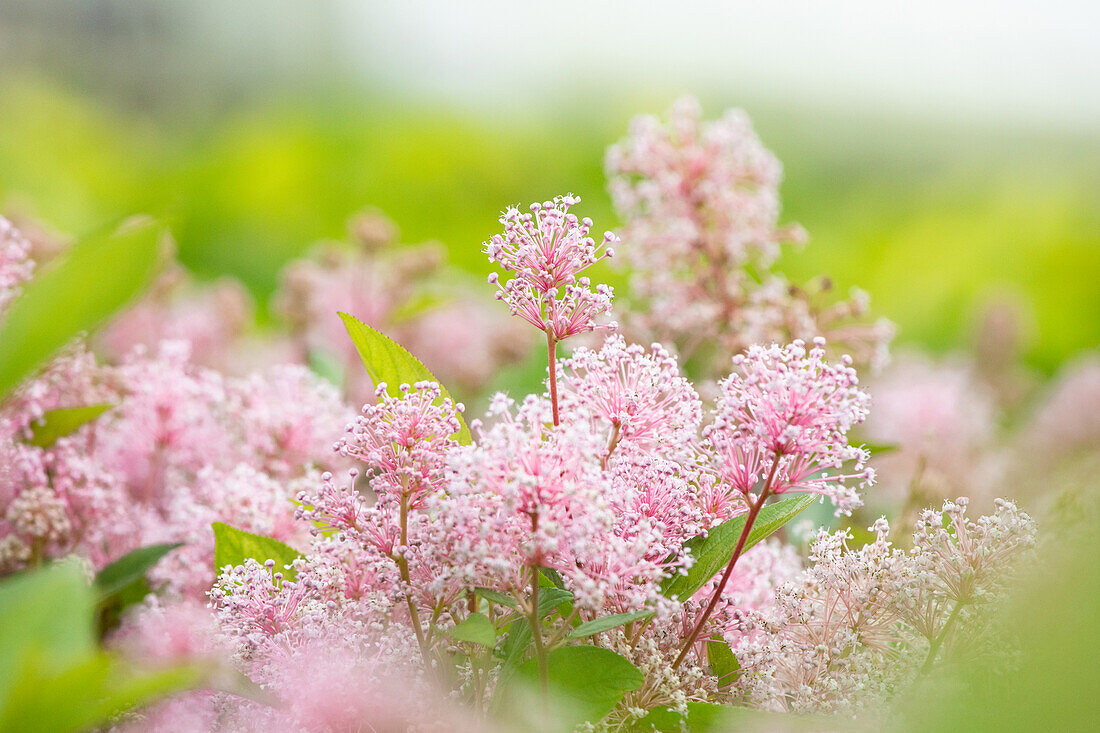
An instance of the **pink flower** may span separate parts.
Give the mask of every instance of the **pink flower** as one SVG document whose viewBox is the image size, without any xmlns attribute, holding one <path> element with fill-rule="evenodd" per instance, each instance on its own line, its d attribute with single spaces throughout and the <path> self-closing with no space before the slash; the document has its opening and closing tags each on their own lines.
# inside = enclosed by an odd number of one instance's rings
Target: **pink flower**
<svg viewBox="0 0 1100 733">
<path fill-rule="evenodd" d="M 859 488 L 873 482 L 873 470 L 865 466 L 870 453 L 848 443 L 847 432 L 868 415 L 869 397 L 858 386 L 858 380 L 849 358 L 835 364 L 825 361 L 824 340 L 819 338 L 808 352 L 801 340 L 786 346 L 754 346 L 733 359 L 737 370 L 721 382 L 715 421 L 704 431 L 714 469 L 728 488 L 746 497 L 761 490 L 778 494 L 794 491 L 817 493 L 832 499 L 839 513 L 847 513 L 862 504 L 857 491 L 845 482 L 854 480 Z M 848 463 L 854 463 L 850 473 L 831 473 Z"/>
<path fill-rule="evenodd" d="M 225 369 L 230 366 L 253 311 L 251 296 L 240 282 L 231 278 L 223 278 L 209 285 L 200 286 L 193 282 L 184 269 L 177 265 L 170 269 L 154 283 L 149 293 L 138 302 L 117 316 L 95 339 L 98 348 L 110 361 L 120 361 L 138 345 L 154 350 L 162 340 L 184 341 L 190 344 L 191 361 L 204 366 Z"/>
<path fill-rule="evenodd" d="M 8 219 L 0 216 L 0 315 L 7 305 L 20 294 L 20 285 L 30 279 L 35 264 L 30 258 L 30 243 Z"/>
<path fill-rule="evenodd" d="M 727 355 L 751 345 L 827 336 L 833 344 L 842 344 L 862 361 L 883 362 L 893 329 L 889 322 L 866 323 L 867 298 L 855 291 L 848 300 L 835 300 L 828 279 L 800 288 L 772 269 L 784 243 L 804 243 L 806 236 L 799 226 L 779 226 L 781 166 L 754 131 L 745 112 L 731 109 L 715 122 L 703 121 L 698 101 L 687 97 L 674 103 L 665 120 L 645 115 L 632 121 L 629 136 L 608 150 L 606 166 L 613 203 L 625 223 L 624 236 L 632 266 L 631 289 L 646 307 L 626 313 L 626 330 L 637 337 L 675 345 L 684 359 L 702 351 L 705 370 L 721 373 Z"/>
<path fill-rule="evenodd" d="M 515 276 L 502 285 L 496 272 L 488 277 L 489 283 L 498 285 L 497 298 L 506 302 L 511 312 L 558 341 L 576 334 L 604 328 L 615 328 L 614 324 L 598 324 L 595 319 L 611 311 L 612 287 L 601 284 L 593 290 L 588 277 L 578 277 L 579 273 L 615 252 L 610 245 L 619 239 L 612 233 L 607 231 L 599 244 L 588 235 L 592 224 L 591 219 L 580 220 L 568 210 L 580 200 L 578 196 L 566 195 L 547 202 L 531 204 L 532 213 L 522 214 L 515 208 L 508 209 L 499 220 L 505 227 L 504 233 L 493 236 L 484 247 L 490 259 Z"/>
<path fill-rule="evenodd" d="M 458 444 L 452 437 L 460 428 L 458 413 L 464 409 L 461 404 L 456 405 L 449 398 L 443 399 L 438 385 L 432 382 L 420 382 L 412 386 L 405 384 L 401 386 L 402 398 L 388 396 L 385 383 L 377 385 L 378 404 L 363 406 L 362 413 L 347 429 L 347 436 L 337 443 L 336 448 L 341 454 L 360 460 L 375 472 L 371 485 L 382 501 L 393 502 L 400 498 L 409 502 L 409 507 L 416 508 L 421 504 L 425 496 L 439 489 L 442 484 L 445 452 Z"/>
<path fill-rule="evenodd" d="M 681 375 L 677 361 L 660 344 L 653 344 L 648 350 L 638 345 L 628 345 L 620 335 L 608 338 L 598 352 L 584 347 L 578 348 L 570 358 L 562 360 L 562 411 L 571 419 L 587 415 L 600 424 L 597 428 L 610 430 L 609 453 L 622 441 L 661 454 L 673 455 L 689 453 L 698 433 L 701 416 L 701 402 L 690 382 Z"/>
</svg>

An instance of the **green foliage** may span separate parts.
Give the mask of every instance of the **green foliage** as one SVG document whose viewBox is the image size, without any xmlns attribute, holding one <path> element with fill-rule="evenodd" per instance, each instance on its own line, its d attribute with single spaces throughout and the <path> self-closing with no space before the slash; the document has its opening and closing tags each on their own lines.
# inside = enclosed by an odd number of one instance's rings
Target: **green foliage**
<svg viewBox="0 0 1100 733">
<path fill-rule="evenodd" d="M 142 578 L 161 559 L 174 549 L 180 547 L 184 543 L 162 543 L 139 548 L 123 556 L 100 570 L 95 577 L 95 586 L 101 599 L 116 593 Z"/>
<path fill-rule="evenodd" d="M 719 636 L 707 640 L 706 646 L 708 661 L 711 673 L 717 678 L 720 686 L 725 686 L 731 684 L 740 668 L 738 660 L 728 645 Z"/>
<path fill-rule="evenodd" d="M 44 268 L 25 286 L 23 294 L 11 306 L 0 328 L 0 400 L 46 360 L 82 332 L 92 331 L 109 316 L 132 299 L 146 286 L 156 270 L 161 250 L 161 227 L 150 219 L 129 221 L 111 235 L 92 237 L 76 245 L 62 259 Z"/>
<path fill-rule="evenodd" d="M 538 613 L 540 618 L 544 617 L 557 608 L 565 617 L 568 613 L 574 598 L 572 593 L 567 590 L 554 587 L 540 588 L 538 603 Z"/>
<path fill-rule="evenodd" d="M 734 712 L 730 707 L 712 703 L 696 702 L 688 702 L 687 707 L 687 714 L 683 715 L 666 707 L 655 708 L 636 724 L 635 730 L 642 732 L 657 731 L 661 733 L 718 733 L 734 729 L 728 725 Z"/>
<path fill-rule="evenodd" d="M 121 711 L 191 685 L 196 677 L 191 669 L 177 669 L 137 675 L 96 647 L 93 629 L 94 595 L 78 565 L 64 562 L 8 579 L 0 585 L 0 712 L 0 730 L 33 733 L 64 733 L 102 724 Z"/>
<path fill-rule="evenodd" d="M 611 712 L 627 692 L 638 689 L 644 681 L 642 673 L 627 659 L 606 649 L 589 646 L 567 646 L 552 650 L 548 655 L 548 674 L 551 700 L 555 703 L 554 713 L 557 723 L 566 731 L 585 721 L 598 721 Z M 518 678 L 526 680 L 531 687 L 538 684 L 537 663 L 532 659 L 520 666 Z"/>
<path fill-rule="evenodd" d="M 475 611 L 453 628 L 446 631 L 447 635 L 457 640 L 476 644 L 492 649 L 496 644 L 496 631 L 492 623 L 486 615 Z"/>
<path fill-rule="evenodd" d="M 293 566 L 293 562 L 302 556 L 297 550 L 278 540 L 238 529 L 221 522 L 216 522 L 212 525 L 215 537 L 215 572 L 219 571 L 227 566 L 235 567 L 243 564 L 246 559 L 254 559 L 263 564 L 269 559 L 274 560 L 278 571 L 283 573 L 285 579 L 293 581 L 296 577 L 296 571 Z"/>
<path fill-rule="evenodd" d="M 82 332 L 94 330 L 105 319 L 141 292 L 155 272 L 161 251 L 161 228 L 154 222 L 146 219 L 131 221 L 109 236 L 92 238 L 79 243 L 61 260 L 46 267 L 24 286 L 23 294 L 11 305 L 0 329 L 0 401 L 49 357 Z"/>
<path fill-rule="evenodd" d="M 712 529 L 707 534 L 694 537 L 685 543 L 685 547 L 696 560 L 686 575 L 675 575 L 662 583 L 661 591 L 666 597 L 688 599 L 702 587 L 729 562 L 744 526 L 746 518 L 743 514 Z M 799 495 L 765 506 L 760 512 L 745 544 L 745 551 L 772 534 L 819 499 L 813 495 Z"/>
<path fill-rule="evenodd" d="M 649 618 L 654 615 L 652 611 L 637 611 L 633 612 L 616 614 L 598 618 L 578 625 L 569 635 L 569 639 L 578 639 L 604 632 L 635 621 Z"/>
<path fill-rule="evenodd" d="M 32 424 L 32 436 L 29 443 L 41 448 L 49 448 L 60 438 L 70 435 L 85 424 L 94 420 L 114 405 L 108 404 L 99 404 L 57 409 L 45 412 L 41 419 Z"/>
<path fill-rule="evenodd" d="M 486 588 L 478 587 L 473 590 L 476 594 L 489 601 L 503 605 L 514 609 L 518 608 L 518 604 L 512 597 L 498 591 Z"/>
<path fill-rule="evenodd" d="M 94 586 L 96 593 L 96 609 L 97 625 L 100 637 L 116 626 L 122 612 L 128 607 L 141 601 L 151 590 L 145 575 L 157 562 L 174 549 L 180 547 L 183 543 L 164 543 L 139 548 L 125 555 L 102 569 L 95 577 Z"/>
<path fill-rule="evenodd" d="M 554 106 L 553 116 L 531 115 L 504 123 L 440 106 L 363 95 L 361 90 L 297 90 L 292 102 L 251 102 L 190 125 L 172 107 L 170 123 L 50 83 L 8 75 L 0 81 L 0 207 L 30 213 L 60 232 L 80 232 L 138 210 L 171 220 L 184 264 L 205 276 L 240 276 L 263 303 L 275 287 L 280 266 L 321 238 L 342 236 L 348 216 L 366 205 L 376 205 L 399 224 L 408 242 L 436 239 L 448 246 L 450 261 L 479 276 L 486 270 L 481 244 L 502 207 L 572 191 L 583 197 L 585 211 L 601 228 L 616 229 L 601 167 L 605 147 L 625 134 L 630 115 L 661 112 L 671 98 L 660 92 Z M 778 269 L 800 282 L 826 273 L 841 294 L 856 285 L 871 293 L 873 313 L 896 321 L 902 341 L 948 351 L 970 343 L 976 308 L 996 296 L 1019 297 L 1028 325 L 1024 347 L 1030 364 L 1049 370 L 1071 355 L 1100 341 L 1100 229 L 1094 197 L 1099 146 L 1096 135 L 1000 128 L 993 135 L 981 125 L 943 125 L 849 108 L 838 114 L 811 107 L 737 95 L 703 100 L 709 118 L 728 105 L 746 107 L 763 139 L 784 164 L 783 221 L 799 221 L 811 234 L 810 246 L 785 256 Z"/>
<path fill-rule="evenodd" d="M 348 314 L 341 311 L 340 315 L 370 377 L 375 384 L 385 383 L 387 394 L 399 398 L 401 383 L 414 384 L 421 381 L 431 381 L 439 385 L 443 398 L 450 398 L 448 391 L 426 366 L 403 347 L 377 330 Z M 461 428 L 454 436 L 461 444 L 469 444 L 473 439 L 462 415 L 458 412 L 458 418 Z"/>
</svg>

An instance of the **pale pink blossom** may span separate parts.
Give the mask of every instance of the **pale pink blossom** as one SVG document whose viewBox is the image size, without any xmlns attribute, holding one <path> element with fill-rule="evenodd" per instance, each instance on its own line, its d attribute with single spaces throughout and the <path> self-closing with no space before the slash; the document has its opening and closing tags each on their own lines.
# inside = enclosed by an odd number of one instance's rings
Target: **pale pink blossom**
<svg viewBox="0 0 1100 733">
<path fill-rule="evenodd" d="M 579 275 L 589 267 L 614 253 L 612 244 L 619 240 L 612 232 L 606 232 L 599 244 L 589 234 L 592 224 L 589 218 L 580 219 L 568 210 L 581 199 L 571 194 L 531 205 L 531 213 L 522 213 L 514 207 L 504 212 L 500 219 L 505 232 L 493 236 L 484 246 L 489 259 L 514 276 L 503 284 L 496 273 L 489 275 L 489 282 L 498 286 L 496 297 L 507 304 L 510 311 L 557 341 L 582 333 L 615 327 L 614 323 L 600 324 L 597 319 L 610 313 L 613 293 L 611 286 L 600 284 L 593 289 L 589 278 Z"/>
<path fill-rule="evenodd" d="M 35 264 L 30 258 L 30 243 L 8 219 L 0 216 L 0 315 L 4 311 L 8 304 L 21 293 L 20 285 L 30 279 Z"/>
<path fill-rule="evenodd" d="M 705 448 L 710 455 L 712 467 L 728 490 L 755 504 L 758 495 L 801 491 L 819 494 L 835 503 L 838 514 L 847 514 L 862 504 L 857 490 L 872 483 L 875 472 L 867 466 L 868 450 L 849 443 L 848 432 L 867 417 L 870 399 L 858 385 L 858 379 L 848 357 L 835 364 L 826 360 L 823 338 L 808 349 L 800 340 L 786 346 L 754 346 L 734 359 L 735 371 L 721 383 L 714 422 L 705 429 Z"/>
<path fill-rule="evenodd" d="M 631 288 L 641 306 L 625 314 L 628 335 L 674 345 L 684 358 L 692 357 L 718 377 L 729 354 L 740 352 L 749 345 L 825 336 L 864 362 L 882 363 L 894 328 L 886 322 L 866 323 L 867 296 L 855 290 L 847 302 L 834 299 L 827 278 L 803 288 L 772 269 L 784 243 L 804 243 L 806 236 L 799 226 L 780 226 L 779 186 L 782 172 L 778 160 L 762 143 L 743 110 L 730 110 L 714 122 L 704 122 L 698 101 L 685 97 L 675 102 L 664 120 L 649 115 L 633 119 L 628 137 L 608 149 L 606 167 L 612 200 L 624 223 L 624 241 L 632 265 Z"/>
</svg>

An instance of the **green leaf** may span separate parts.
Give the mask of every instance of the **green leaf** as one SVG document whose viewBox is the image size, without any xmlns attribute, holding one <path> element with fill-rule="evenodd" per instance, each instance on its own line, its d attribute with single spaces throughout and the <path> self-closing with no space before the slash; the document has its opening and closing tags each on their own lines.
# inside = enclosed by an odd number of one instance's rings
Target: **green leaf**
<svg viewBox="0 0 1100 733">
<path fill-rule="evenodd" d="M 277 568 L 287 580 L 293 580 L 297 575 L 292 563 L 302 556 L 297 550 L 276 539 L 243 531 L 221 522 L 216 522 L 212 524 L 215 536 L 215 571 L 219 571 L 227 566 L 237 566 L 243 564 L 245 560 L 250 558 L 262 563 L 269 559 L 274 560 Z"/>
<path fill-rule="evenodd" d="M 711 529 L 707 535 L 699 535 L 688 540 L 684 546 L 696 560 L 685 575 L 672 576 L 662 583 L 661 593 L 670 598 L 688 599 L 711 580 L 729 562 L 745 524 L 746 516 L 742 515 Z M 779 501 L 766 506 L 760 511 L 744 546 L 744 552 L 772 534 L 819 499 L 814 495 L 801 495 Z"/>
<path fill-rule="evenodd" d="M 540 575 L 539 582 L 540 586 L 549 587 L 555 587 L 561 589 L 565 589 L 564 580 L 561 575 L 556 569 L 550 568 L 540 568 Z"/>
<path fill-rule="evenodd" d="M 197 671 L 189 668 L 170 669 L 149 674 L 134 674 L 130 668 L 96 647 L 93 630 L 93 593 L 82 568 L 75 563 L 62 561 L 37 570 L 24 573 L 0 582 L 0 730 L 33 733 L 73 733 L 108 723 L 119 712 L 197 683 Z"/>
<path fill-rule="evenodd" d="M 369 376 L 375 384 L 385 383 L 387 394 L 394 397 L 401 396 L 399 388 L 402 383 L 414 384 L 420 381 L 430 381 L 438 384 L 443 398 L 450 398 L 449 393 L 440 381 L 428 370 L 426 366 L 403 347 L 382 333 L 349 314 L 340 311 L 340 316 L 359 354 Z M 473 440 L 462 414 L 457 413 L 460 429 L 454 436 L 459 443 L 468 444 Z"/>
<path fill-rule="evenodd" d="M 515 599 L 501 592 L 486 588 L 478 587 L 473 590 L 476 594 L 489 601 L 500 604 L 513 609 L 517 609 L 518 605 Z"/>
<path fill-rule="evenodd" d="M 26 572 L 7 579 L 0 585 L 0 666 L 0 701 L 7 699 L 11 688 L 22 675 L 25 666 L 38 660 L 47 674 L 78 662 L 94 651 L 95 645 L 92 618 L 94 599 L 81 568 L 76 563 L 60 562 L 37 571 Z"/>
<path fill-rule="evenodd" d="M 488 617 L 481 613 L 475 612 L 453 628 L 444 632 L 449 636 L 457 640 L 477 644 L 489 648 L 494 648 L 496 641 L 496 630 Z"/>
<path fill-rule="evenodd" d="M 731 649 L 721 638 L 716 637 L 708 640 L 706 644 L 708 661 L 710 668 L 711 674 L 718 678 L 720 687 L 731 684 L 740 668 L 740 664 Z"/>
<path fill-rule="evenodd" d="M 105 567 L 97 573 L 94 583 L 101 600 L 117 593 L 133 583 L 144 578 L 145 574 L 161 559 L 174 549 L 180 547 L 184 543 L 164 543 L 142 547 L 123 556 Z"/>
<path fill-rule="evenodd" d="M 504 696 L 500 691 L 505 689 L 524 658 L 526 650 L 533 640 L 531 627 L 527 619 L 521 616 L 513 621 L 500 651 L 502 661 L 498 675 L 497 688 L 498 692 L 494 694 L 490 710 L 495 712 L 502 703 Z"/>
<path fill-rule="evenodd" d="M 57 673 L 45 673 L 33 662 L 24 669 L 13 696 L 0 710 L 0 730 L 27 733 L 74 733 L 107 724 L 119 713 L 171 693 L 193 686 L 200 679 L 197 670 L 185 667 L 140 674 L 134 674 L 107 654 L 97 652 Z"/>
<path fill-rule="evenodd" d="M 161 251 L 161 227 L 149 219 L 127 223 L 112 235 L 91 238 L 76 245 L 62 258 L 46 267 L 24 287 L 24 293 L 12 303 L 0 328 L 0 399 L 5 397 L 47 359 L 82 332 L 90 332 L 144 289 L 156 271 Z"/>
<path fill-rule="evenodd" d="M 644 682 L 643 674 L 627 659 L 606 649 L 590 646 L 567 646 L 552 650 L 547 656 L 549 687 L 556 704 L 554 717 L 561 718 L 562 726 L 570 729 L 585 721 L 598 722 L 614 709 L 626 692 L 638 689 Z M 538 685 L 537 660 L 531 659 L 520 666 L 519 675 L 533 685 Z"/>
<path fill-rule="evenodd" d="M 880 444 L 866 443 L 861 446 L 873 455 L 879 455 L 894 452 L 900 449 L 900 446 L 896 444 Z"/>
<path fill-rule="evenodd" d="M 308 354 L 308 363 L 311 371 L 319 377 L 338 387 L 344 383 L 344 368 L 340 360 L 324 349 L 311 349 Z"/>
<path fill-rule="evenodd" d="M 738 711 L 732 707 L 714 703 L 698 702 L 688 702 L 686 717 L 667 707 L 654 708 L 643 718 L 638 721 L 636 729 L 640 731 L 658 731 L 662 733 L 680 733 L 684 731 L 691 733 L 715 733 L 732 730 L 730 722 Z"/>
<path fill-rule="evenodd" d="M 570 633 L 568 638 L 575 639 L 587 637 L 639 620 L 648 618 L 654 615 L 654 611 L 646 610 L 612 615 L 599 618 L 580 624 Z"/>
<path fill-rule="evenodd" d="M 58 439 L 72 434 L 83 425 L 95 419 L 114 405 L 108 404 L 92 405 L 51 410 L 44 413 L 43 417 L 31 426 L 32 436 L 28 443 L 43 448 L 48 448 L 55 444 Z"/>
<path fill-rule="evenodd" d="M 541 588 L 539 593 L 538 610 L 539 618 L 543 617 L 562 604 L 571 604 L 574 599 L 573 595 L 570 591 L 553 587 Z"/>
</svg>

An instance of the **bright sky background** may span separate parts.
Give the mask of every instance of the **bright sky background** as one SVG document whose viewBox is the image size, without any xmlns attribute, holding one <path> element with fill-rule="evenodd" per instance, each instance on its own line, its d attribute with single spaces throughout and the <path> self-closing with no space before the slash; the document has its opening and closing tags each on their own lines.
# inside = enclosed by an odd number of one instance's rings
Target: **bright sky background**
<svg viewBox="0 0 1100 733">
<path fill-rule="evenodd" d="M 590 91 L 662 89 L 767 94 L 779 100 L 842 105 L 861 102 L 908 114 L 1000 120 L 1081 130 L 1100 130 L 1100 2 L 1094 0 L 915 0 L 911 1 L 681 0 L 610 2 L 602 0 L 439 0 L 338 0 L 345 53 L 373 77 L 404 91 L 475 104 L 490 112 L 538 100 L 543 89 L 556 93 L 578 88 Z"/>
</svg>

